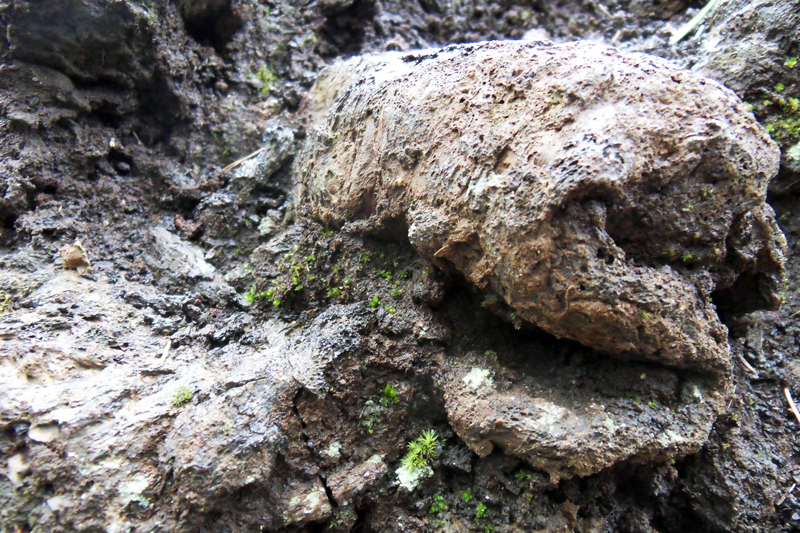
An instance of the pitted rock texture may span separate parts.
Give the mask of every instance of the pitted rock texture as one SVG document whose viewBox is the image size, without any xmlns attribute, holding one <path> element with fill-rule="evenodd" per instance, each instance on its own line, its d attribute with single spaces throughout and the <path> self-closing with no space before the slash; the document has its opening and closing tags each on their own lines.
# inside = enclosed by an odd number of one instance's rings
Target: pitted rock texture
<svg viewBox="0 0 800 533">
<path fill-rule="evenodd" d="M 497 357 L 473 353 L 450 361 L 441 381 L 449 420 L 454 430 L 475 453 L 485 458 L 498 446 L 507 455 L 519 457 L 534 467 L 548 473 L 553 482 L 575 476 L 587 476 L 624 461 L 633 463 L 660 462 L 698 452 L 704 444 L 730 393 L 725 384 L 697 374 L 682 378 L 679 371 L 635 362 L 620 364 L 614 361 L 562 361 L 559 366 L 532 347 L 524 364 L 505 364 Z"/>
<path fill-rule="evenodd" d="M 445 269 L 456 270 L 486 294 L 487 303 L 514 320 L 524 319 L 549 332 L 604 352 L 676 366 L 718 370 L 729 367 L 728 337 L 711 301 L 712 293 L 734 285 L 740 273 L 749 267 L 754 283 L 740 288 L 761 293 L 758 301 L 771 308 L 777 307 L 785 243 L 764 200 L 769 179 L 777 172 L 780 153 L 737 96 L 717 83 L 671 65 L 665 60 L 584 42 L 556 45 L 550 43 L 486 42 L 408 54 L 396 53 L 345 62 L 331 68 L 347 72 L 359 72 L 361 61 L 378 66 L 338 92 L 326 83 L 349 76 L 327 72 L 309 97 L 312 121 L 325 98 L 339 97 L 314 130 L 297 162 L 299 206 L 327 225 L 409 241 L 425 257 Z M 758 253 L 769 265 L 739 265 L 736 239 L 729 239 L 739 221 L 755 210 L 768 229 Z"/>
</svg>

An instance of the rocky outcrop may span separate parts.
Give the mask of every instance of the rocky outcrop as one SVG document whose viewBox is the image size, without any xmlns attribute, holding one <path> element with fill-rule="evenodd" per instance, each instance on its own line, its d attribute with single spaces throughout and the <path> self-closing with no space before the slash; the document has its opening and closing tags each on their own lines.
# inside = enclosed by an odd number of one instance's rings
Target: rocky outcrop
<svg viewBox="0 0 800 533">
<path fill-rule="evenodd" d="M 321 389 L 323 367 L 346 351 L 357 348 L 364 315 L 342 306 L 325 315 L 313 328 L 319 335 L 307 338 L 286 332 L 286 323 L 270 320 L 248 329 L 254 344 L 231 343 L 209 354 L 191 347 L 192 325 L 168 328 L 158 323 L 167 322 L 192 299 L 178 295 L 166 295 L 129 281 L 121 289 L 106 279 L 48 268 L 31 277 L 5 271 L 0 277 L 2 287 L 29 280 L 21 309 L 0 316 L 0 458 L 0 517 L 5 524 L 17 524 L 23 515 L 28 526 L 38 531 L 75 531 L 93 528 L 100 531 L 195 531 L 219 512 L 239 515 L 237 527 L 258 523 L 272 531 L 288 525 L 328 519 L 333 509 L 320 480 L 285 480 L 275 461 L 299 437 L 292 403 L 299 387 Z M 361 490 L 366 481 L 341 477 L 335 492 L 342 500 Z M 231 320 L 208 328 L 205 334 L 221 343 L 227 329 L 248 327 Z M 160 246 L 191 248 L 161 228 L 155 234 Z M 373 481 L 385 473 L 385 464 L 370 462 Z M 232 512 L 232 497 L 242 505 Z M 176 265 L 166 258 L 164 268 Z"/>
<path fill-rule="evenodd" d="M 349 102 L 384 84 L 420 82 L 436 61 L 457 58 L 448 75 L 469 71 L 458 116 L 442 112 L 446 106 L 408 93 L 406 115 L 375 115 L 333 131 L 333 144 L 365 139 L 369 128 L 419 126 L 411 144 L 399 129 L 362 156 L 385 170 L 363 203 L 367 211 L 341 221 L 355 232 L 333 232 L 301 218 L 287 229 L 284 200 L 300 131 L 294 116 L 273 116 L 282 104 L 293 110 L 325 55 L 377 46 L 401 26 L 411 47 L 444 39 L 521 35 L 533 22 L 529 8 L 475 2 L 469 6 L 336 1 L 305 4 L 212 0 L 178 2 L 22 0 L 0 6 L 5 27 L 0 148 L 7 171 L 0 183 L 0 482 L 0 531 L 420 531 L 434 528 L 546 530 L 683 530 L 672 518 L 688 508 L 717 528 L 739 531 L 746 521 L 771 532 L 774 501 L 787 493 L 785 511 L 795 504 L 786 475 L 793 433 L 774 397 L 767 394 L 785 360 L 766 333 L 757 392 L 710 368 L 726 368 L 723 342 L 718 354 L 677 361 L 680 368 L 620 359 L 631 355 L 673 364 L 672 354 L 620 353 L 618 359 L 526 329 L 518 308 L 525 295 L 478 281 L 487 307 L 526 330 L 521 334 L 483 309 L 474 293 L 403 245 L 361 237 L 359 233 L 406 241 L 409 235 L 426 260 L 469 276 L 471 241 L 459 242 L 459 231 L 497 232 L 498 251 L 516 284 L 526 241 L 516 238 L 522 204 L 533 178 L 514 157 L 525 150 L 494 152 L 509 139 L 570 143 L 587 176 L 548 190 L 553 198 L 569 189 L 564 207 L 544 203 L 539 229 L 552 222 L 551 272 L 575 273 L 588 264 L 587 294 L 624 272 L 606 291 L 628 303 L 625 282 L 652 275 L 655 293 L 641 317 L 664 340 L 667 309 L 680 310 L 688 293 L 687 316 L 699 323 L 697 346 L 708 345 L 707 331 L 719 326 L 707 296 L 733 314 L 775 305 L 775 284 L 782 274 L 780 236 L 762 196 L 758 167 L 771 161 L 770 148 L 749 121 L 721 109 L 735 98 L 678 70 L 669 82 L 661 61 L 585 45 L 530 47 L 550 58 L 534 80 L 545 88 L 564 72 L 562 84 L 543 100 L 500 67 L 541 68 L 502 52 L 504 45 L 479 45 L 409 54 L 366 56 L 322 73 L 307 105 L 308 116 L 322 116 L 340 95 L 333 121 L 349 115 Z M 764 153 L 751 174 L 737 174 L 715 200 L 671 174 L 662 177 L 667 205 L 642 204 L 680 246 L 658 257 L 661 236 L 633 208 L 654 192 L 618 170 L 659 161 L 669 170 L 672 155 L 628 160 L 630 153 L 655 153 L 646 138 L 602 145 L 614 110 L 637 127 L 667 106 L 709 149 L 697 173 L 733 177 L 721 155 L 744 129 Z M 433 429 L 442 448 L 429 476 L 410 494 L 395 475 L 411 441 Z M 459 200 L 442 201 L 463 182 L 393 187 L 397 177 L 420 180 L 425 167 L 438 179 L 446 169 L 480 187 L 466 190 L 478 209 L 458 212 Z M 707 224 L 727 235 L 722 255 L 701 256 L 708 239 L 694 247 L 679 237 Z M 542 103 L 557 126 L 529 136 L 528 100 Z M 606 70 L 643 78 L 642 91 L 622 101 Z M 254 151 L 257 133 L 263 132 L 261 153 L 227 172 L 213 170 Z M 692 89 L 665 96 L 649 86 L 658 82 Z M 594 246 L 605 234 L 617 247 L 601 258 Z M 568 286 L 563 302 L 594 313 Z M 451 86 L 444 75 L 422 93 L 435 96 Z M 592 116 L 597 147 L 578 134 Z M 721 219 L 696 221 L 724 203 L 731 200 Z M 414 29 L 400 19 L 410 11 L 426 15 Z M 666 216 L 689 209 L 677 230 Z M 486 50 L 485 73 L 471 62 Z M 622 2 L 617 10 L 638 12 L 637 2 Z M 437 239 L 456 243 L 437 256 Z M 558 58 L 565 49 L 576 52 L 570 65 Z M 669 464 L 704 447 L 696 459 Z M 360 25 L 383 36 L 358 36 Z M 407 48 L 401 37 L 386 46 Z"/>
<path fill-rule="evenodd" d="M 752 280 L 739 289 L 759 293 L 757 300 L 770 309 L 778 306 L 785 243 L 764 200 L 767 186 L 779 167 L 779 150 L 735 95 L 717 83 L 648 56 L 623 53 L 609 47 L 581 42 L 567 44 L 488 42 L 408 54 L 396 53 L 339 63 L 324 75 L 309 99 L 312 117 L 335 97 L 331 108 L 312 133 L 295 167 L 300 179 L 299 202 L 308 213 L 328 225 L 408 241 L 426 258 L 443 268 L 459 272 L 485 295 L 487 304 L 514 321 L 523 319 L 555 335 L 607 353 L 687 368 L 724 370 L 729 365 L 727 335 L 711 301 L 712 295 L 733 285 L 745 269 Z M 736 259 L 748 245 L 732 239 L 742 219 L 757 218 L 766 232 L 756 255 L 769 264 L 742 266 Z M 364 71 L 363 62 L 374 67 L 346 88 L 331 88 L 330 81 L 352 79 L 352 73 Z"/>
</svg>

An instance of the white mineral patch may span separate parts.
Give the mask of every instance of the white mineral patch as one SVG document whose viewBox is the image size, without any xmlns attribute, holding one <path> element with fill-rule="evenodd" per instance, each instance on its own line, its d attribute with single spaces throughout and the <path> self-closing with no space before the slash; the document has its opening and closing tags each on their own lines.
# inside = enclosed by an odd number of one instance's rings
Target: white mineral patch
<svg viewBox="0 0 800 533">
<path fill-rule="evenodd" d="M 431 477 L 433 473 L 432 469 L 428 466 L 420 468 L 409 469 L 405 466 L 402 466 L 395 471 L 398 477 L 398 481 L 401 487 L 410 492 L 417 488 L 421 481 L 426 478 Z"/>
<path fill-rule="evenodd" d="M 665 448 L 677 444 L 681 444 L 688 441 L 685 437 L 673 430 L 669 429 L 658 436 L 658 441 L 661 446 Z"/>
<path fill-rule="evenodd" d="M 786 154 L 788 158 L 796 163 L 800 161 L 800 142 L 787 150 Z"/>
<path fill-rule="evenodd" d="M 491 388 L 492 384 L 491 373 L 489 370 L 473 367 L 471 370 L 462 380 L 469 388 L 476 389 L 484 383 Z"/>
<path fill-rule="evenodd" d="M 143 474 L 135 474 L 129 478 L 129 480 L 119 485 L 119 496 L 124 505 L 132 501 L 139 501 L 143 503 L 147 501 L 142 497 L 142 493 L 149 487 L 149 480 L 147 476 Z"/>
<path fill-rule="evenodd" d="M 22 482 L 22 477 L 30 471 L 30 466 L 26 461 L 24 454 L 19 453 L 9 457 L 7 464 L 7 476 L 14 486 L 21 486 Z"/>
<path fill-rule="evenodd" d="M 97 463 L 102 467 L 115 470 L 120 468 L 124 462 L 122 458 L 118 456 L 114 457 L 110 457 L 101 460 Z"/>
<path fill-rule="evenodd" d="M 322 453 L 333 459 L 336 459 L 340 457 L 341 444 L 338 442 L 334 442 L 329 445 L 329 447 Z"/>
<path fill-rule="evenodd" d="M 66 496 L 60 495 L 62 496 L 55 496 L 46 500 L 46 505 L 51 510 L 55 512 L 59 512 L 71 506 L 72 504 L 71 500 Z"/>
</svg>

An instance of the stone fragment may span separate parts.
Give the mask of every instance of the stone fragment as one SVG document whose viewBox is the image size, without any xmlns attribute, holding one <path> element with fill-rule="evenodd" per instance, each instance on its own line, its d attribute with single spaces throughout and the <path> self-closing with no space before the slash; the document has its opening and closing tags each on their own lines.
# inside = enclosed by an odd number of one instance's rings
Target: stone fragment
<svg viewBox="0 0 800 533">
<path fill-rule="evenodd" d="M 45 425 L 29 427 L 28 435 L 31 440 L 42 443 L 47 443 L 53 441 L 58 438 L 60 432 L 58 424 L 47 424 Z"/>
<path fill-rule="evenodd" d="M 157 270 L 170 274 L 178 274 L 194 280 L 212 280 L 217 272 L 212 265 L 205 261 L 203 250 L 196 246 L 185 242 L 162 226 L 157 226 L 151 230 L 153 241 L 153 254 L 148 257 L 148 262 Z"/>
<path fill-rule="evenodd" d="M 5 8 L 6 37 L 12 56 L 30 62 L 51 66 L 73 79 L 84 81 L 110 80 L 126 87 L 153 80 L 155 65 L 150 59 L 155 52 L 155 43 L 150 39 L 153 32 L 147 10 L 133 2 L 113 0 L 61 0 L 49 2 L 45 5 L 38 1 L 23 0 Z"/>
<path fill-rule="evenodd" d="M 714 293 L 735 285 L 746 267 L 749 277 L 736 287 L 744 293 L 759 292 L 761 305 L 774 308 L 783 275 L 783 242 L 764 194 L 780 163 L 777 148 L 739 99 L 723 86 L 657 58 L 584 42 L 559 45 L 514 41 L 451 46 L 444 49 L 357 58 L 333 66 L 310 93 L 307 107 L 312 120 L 330 103 L 330 110 L 312 131 L 295 167 L 300 181 L 296 194 L 300 208 L 326 225 L 410 242 L 421 255 L 444 269 L 458 272 L 485 293 L 488 306 L 511 320 L 523 319 L 551 333 L 606 353 L 687 368 L 723 370 L 730 366 L 727 333 L 711 300 Z M 736 263 L 737 245 L 730 240 L 741 219 L 754 216 L 765 221 L 758 256 L 767 258 L 767 265 Z"/>
<path fill-rule="evenodd" d="M 151 268 L 154 275 L 162 286 L 174 291 L 184 290 L 189 285 L 194 285 L 200 294 L 211 301 L 225 303 L 233 301 L 236 297 L 236 292 L 224 279 L 214 266 L 206 261 L 207 256 L 199 246 L 186 242 L 162 226 L 157 226 L 149 230 L 152 238 L 150 247 L 143 254 L 144 262 Z M 213 256 L 213 250 L 208 257 Z"/>
<path fill-rule="evenodd" d="M 14 487 L 20 487 L 22 484 L 22 478 L 30 472 L 30 466 L 26 461 L 26 456 L 22 453 L 18 453 L 9 457 L 7 461 L 6 475 Z"/>
<path fill-rule="evenodd" d="M 291 128 L 276 121 L 271 121 L 266 127 L 262 135 L 262 145 L 261 152 L 255 157 L 244 162 L 235 171 L 234 175 L 238 178 L 251 178 L 257 186 L 266 186 L 273 174 L 285 163 L 290 159 L 294 152 L 294 133 Z"/>
<path fill-rule="evenodd" d="M 74 243 L 75 244 L 63 246 L 59 251 L 63 261 L 63 267 L 67 270 L 77 270 L 80 272 L 92 272 L 92 268 L 86 251 L 79 240 Z"/>
<path fill-rule="evenodd" d="M 470 449 L 484 458 L 498 447 L 506 453 L 525 460 L 532 466 L 549 474 L 552 482 L 575 476 L 586 476 L 623 461 L 641 463 L 681 457 L 701 450 L 725 401 L 716 381 L 693 377 L 681 383 L 675 371 L 667 368 L 649 368 L 637 363 L 622 364 L 606 360 L 583 366 L 554 368 L 547 360 L 533 356 L 524 378 L 515 377 L 513 382 L 506 377 L 514 372 L 500 362 L 477 356 L 449 364 L 440 381 L 451 426 Z M 639 381 L 641 389 L 631 392 L 632 383 Z M 587 382 L 587 375 L 599 383 Z M 646 380 L 638 379 L 646 370 Z"/>
<path fill-rule="evenodd" d="M 381 456 L 376 455 L 372 457 L 365 462 L 354 467 L 346 464 L 344 469 L 329 477 L 327 484 L 330 489 L 334 499 L 338 505 L 342 505 L 346 502 L 352 501 L 352 499 L 378 483 L 383 476 L 388 472 L 387 466 L 383 461 Z"/>
<path fill-rule="evenodd" d="M 285 524 L 294 524 L 301 525 L 313 521 L 318 521 L 329 517 L 332 511 L 331 506 L 324 488 L 318 479 L 313 482 L 308 485 L 296 484 L 287 495 L 287 503 L 283 513 Z"/>
</svg>

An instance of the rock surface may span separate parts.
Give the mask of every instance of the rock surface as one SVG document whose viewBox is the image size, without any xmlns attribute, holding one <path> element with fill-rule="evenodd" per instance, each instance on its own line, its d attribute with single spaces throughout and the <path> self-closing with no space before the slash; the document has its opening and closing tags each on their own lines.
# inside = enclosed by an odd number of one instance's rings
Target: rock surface
<svg viewBox="0 0 800 533">
<path fill-rule="evenodd" d="M 731 334 L 734 371 L 717 382 L 704 372 L 616 359 L 497 317 L 504 310 L 405 244 L 322 228 L 302 216 L 288 226 L 291 161 L 307 130 L 297 104 L 325 65 L 342 56 L 536 35 L 563 41 L 586 39 L 666 57 L 733 86 L 780 143 L 788 164 L 800 138 L 779 134 L 796 122 L 790 99 L 798 97 L 796 53 L 797 2 L 725 0 L 679 45 L 667 46 L 669 35 L 700 8 L 686 0 L 657 4 L 640 0 L 530 1 L 273 0 L 18 0 L 0 3 L 0 306 L 0 531 L 11 533 L 94 531 L 334 532 L 461 531 L 726 531 L 769 533 L 794 530 L 800 511 L 797 424 L 786 408 L 785 384 L 799 397 L 800 247 L 789 250 L 790 278 L 782 311 L 741 316 Z M 712 296 L 729 316 L 766 306 L 771 292 L 767 270 L 780 265 L 765 245 L 775 232 L 768 207 L 743 216 L 731 233 L 731 263 L 714 275 L 739 281 Z M 443 449 L 430 477 L 413 492 L 399 490 L 395 472 L 410 442 L 431 428 L 438 433 Z M 770 186 L 771 200 L 793 245 L 800 234 L 797 165 Z M 348 82 L 330 81 L 331 68 L 318 79 L 331 90 L 318 103 L 323 114 Z M 341 76 L 356 80 L 385 59 L 373 54 Z M 80 241 L 93 270 L 66 271 Z M 262 153 L 233 170 L 221 169 L 260 148 Z M 279 307 L 261 293 L 278 287 Z M 294 260 L 300 265 L 301 290 L 293 283 Z M 389 383 L 397 390 L 391 403 L 382 391 Z"/>
<path fill-rule="evenodd" d="M 3 477 L 0 481 L 0 517 L 7 519 L 26 509 L 28 523 L 44 531 L 66 523 L 72 531 L 93 527 L 105 531 L 142 530 L 196 531 L 208 511 L 225 508 L 225 501 L 238 491 L 253 491 L 253 502 L 238 510 L 271 529 L 326 519 L 333 511 L 321 481 L 287 483 L 275 471 L 276 456 L 286 447 L 291 428 L 293 399 L 301 382 L 315 388 L 325 386 L 321 376 L 329 362 L 355 349 L 361 322 L 350 323 L 353 309 L 333 309 L 314 326 L 317 336 L 286 335 L 284 323 L 269 321 L 250 329 L 254 346 L 232 344 L 207 358 L 180 344 L 192 326 L 166 338 L 150 328 L 147 314 L 124 300 L 118 290 L 105 281 L 84 279 L 73 272 L 42 273 L 49 279 L 27 296 L 26 308 L 0 318 L 0 422 L 11 437 L 4 444 Z M 359 480 L 340 475 L 334 489 L 338 498 L 351 498 L 381 477 L 387 468 L 378 458 L 358 466 Z M 47 505 L 36 505 L 16 491 L 22 487 L 50 483 Z"/>
<path fill-rule="evenodd" d="M 313 131 L 296 165 L 302 188 L 297 193 L 306 212 L 328 225 L 408 241 L 425 257 L 445 269 L 456 270 L 486 294 L 487 303 L 514 320 L 520 317 L 551 333 L 611 354 L 689 368 L 723 370 L 729 367 L 727 335 L 710 300 L 713 292 L 732 286 L 745 268 L 730 260 L 740 253 L 730 238 L 743 216 L 761 217 L 766 233 L 758 255 L 769 259 L 749 272 L 765 307 L 778 306 L 785 242 L 764 202 L 769 179 L 778 172 L 779 150 L 734 94 L 717 84 L 650 56 L 623 53 L 604 46 L 578 42 L 567 44 L 488 42 L 409 54 L 395 53 L 337 64 L 311 93 L 312 117 L 320 102 L 339 96 L 321 123 Z M 377 66 L 347 88 L 335 91 L 327 83 L 360 71 L 362 62 Z"/>
<path fill-rule="evenodd" d="M 698 376 L 684 379 L 671 369 L 603 362 L 584 365 L 556 365 L 535 353 L 531 353 L 523 371 L 515 373 L 495 358 L 473 354 L 452 362 L 446 368 L 442 385 L 448 416 L 456 433 L 481 457 L 488 456 L 497 445 L 508 455 L 512 455 L 549 474 L 553 482 L 574 476 L 586 476 L 623 461 L 638 463 L 681 457 L 698 451 L 705 441 L 728 394 L 724 384 Z"/>
</svg>

